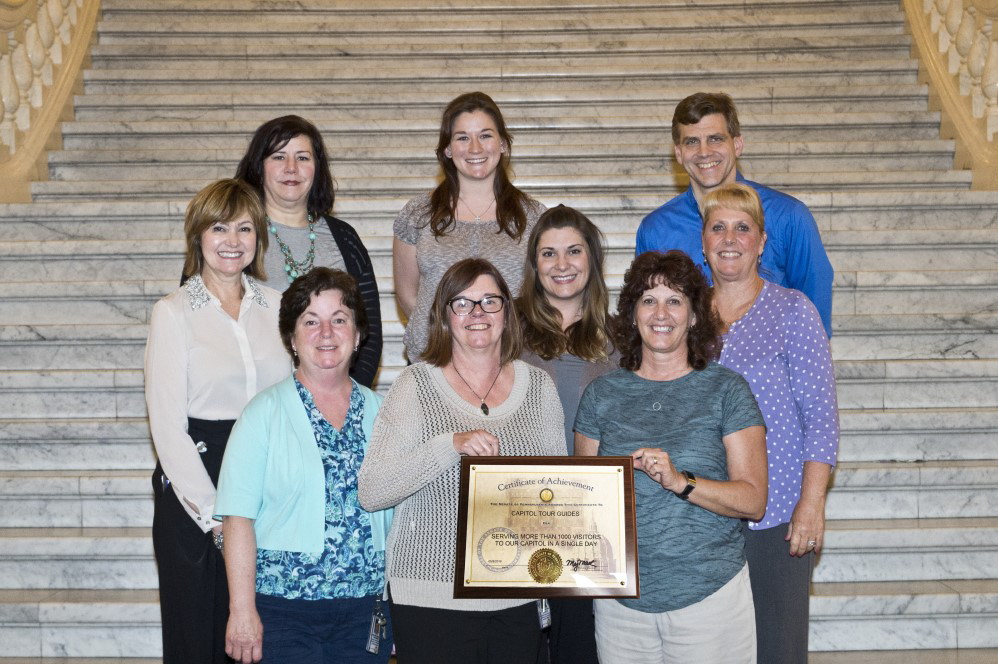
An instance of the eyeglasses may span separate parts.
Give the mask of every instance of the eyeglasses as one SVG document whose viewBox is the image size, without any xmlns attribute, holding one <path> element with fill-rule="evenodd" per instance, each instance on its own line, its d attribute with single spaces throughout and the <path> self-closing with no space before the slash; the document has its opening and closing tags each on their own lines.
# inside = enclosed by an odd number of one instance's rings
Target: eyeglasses
<svg viewBox="0 0 998 664">
<path fill-rule="evenodd" d="M 448 306 L 455 315 L 461 316 L 465 316 L 472 313 L 476 305 L 479 306 L 484 313 L 497 313 L 503 309 L 505 299 L 501 296 L 487 296 L 479 300 L 472 300 L 468 298 L 460 297 L 454 298 L 448 302 Z"/>
</svg>

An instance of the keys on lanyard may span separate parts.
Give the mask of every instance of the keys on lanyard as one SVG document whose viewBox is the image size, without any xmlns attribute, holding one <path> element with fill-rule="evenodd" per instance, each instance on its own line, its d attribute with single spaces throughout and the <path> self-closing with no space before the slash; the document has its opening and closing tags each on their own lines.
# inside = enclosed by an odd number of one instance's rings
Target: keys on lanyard
<svg viewBox="0 0 998 664">
<path fill-rule="evenodd" d="M 378 654 L 381 640 L 387 638 L 387 632 L 386 627 L 387 623 L 387 619 L 384 614 L 382 606 L 382 602 L 379 598 L 375 602 L 366 649 L 370 654 Z"/>
</svg>

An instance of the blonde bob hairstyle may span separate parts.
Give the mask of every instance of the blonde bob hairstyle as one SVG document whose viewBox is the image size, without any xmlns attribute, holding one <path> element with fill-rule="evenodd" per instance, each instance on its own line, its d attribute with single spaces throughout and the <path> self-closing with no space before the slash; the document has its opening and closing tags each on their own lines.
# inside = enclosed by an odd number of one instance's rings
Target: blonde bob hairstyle
<svg viewBox="0 0 998 664">
<path fill-rule="evenodd" d="M 739 211 L 748 215 L 753 220 L 761 234 L 765 234 L 764 215 L 760 199 L 756 191 L 751 187 L 739 182 L 734 182 L 720 187 L 709 193 L 704 199 L 702 212 L 703 224 L 702 231 L 706 229 L 709 218 L 714 211 L 724 209 Z"/>
<path fill-rule="evenodd" d="M 500 366 L 505 365 L 520 356 L 522 347 L 521 333 L 517 320 L 515 305 L 507 284 L 498 269 L 489 261 L 479 258 L 468 258 L 455 263 L 446 271 L 438 285 L 428 319 L 429 336 L 427 346 L 420 359 L 436 367 L 443 367 L 450 363 L 453 355 L 453 340 L 451 328 L 449 303 L 481 276 L 491 276 L 497 284 L 499 293 L 504 299 L 503 313 L 504 325 L 500 340 L 501 348 Z"/>
<path fill-rule="evenodd" d="M 606 359 L 611 343 L 607 332 L 609 296 L 603 273 L 606 241 L 603 233 L 583 214 L 574 208 L 559 205 L 545 211 L 534 226 L 527 244 L 523 283 L 516 306 L 522 322 L 524 346 L 545 360 L 550 360 L 566 352 L 587 361 L 598 361 Z M 589 278 L 584 288 L 581 319 L 571 324 L 563 333 L 561 315 L 549 302 L 537 272 L 537 258 L 541 237 L 547 230 L 569 228 L 578 232 L 584 242 L 588 260 Z"/>
<path fill-rule="evenodd" d="M 204 259 L 201 241 L 203 233 L 216 223 L 229 223 L 245 215 L 252 221 L 256 234 L 256 245 L 254 260 L 244 269 L 244 274 L 265 281 L 264 256 L 268 246 L 268 237 L 265 211 L 255 190 L 243 181 L 235 179 L 222 179 L 209 185 L 196 194 L 187 207 L 185 219 L 186 254 L 183 273 L 185 279 L 201 273 L 204 267 Z"/>
</svg>

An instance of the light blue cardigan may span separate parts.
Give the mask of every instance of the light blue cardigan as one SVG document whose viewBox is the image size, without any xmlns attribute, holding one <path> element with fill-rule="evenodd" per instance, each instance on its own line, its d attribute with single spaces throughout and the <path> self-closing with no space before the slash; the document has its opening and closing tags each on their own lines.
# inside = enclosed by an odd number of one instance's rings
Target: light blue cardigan
<svg viewBox="0 0 998 664">
<path fill-rule="evenodd" d="M 321 457 L 310 422 L 291 376 L 263 391 L 251 400 L 235 424 L 228 441 L 221 469 L 215 505 L 216 518 L 232 515 L 253 519 L 258 548 L 318 554 L 324 549 L 325 517 L 325 476 Z M 384 398 L 369 389 L 354 382 L 364 397 L 363 427 L 365 452 L 369 443 L 374 420 Z M 383 552 L 392 517 L 392 509 L 370 513 L 374 548 Z"/>
</svg>

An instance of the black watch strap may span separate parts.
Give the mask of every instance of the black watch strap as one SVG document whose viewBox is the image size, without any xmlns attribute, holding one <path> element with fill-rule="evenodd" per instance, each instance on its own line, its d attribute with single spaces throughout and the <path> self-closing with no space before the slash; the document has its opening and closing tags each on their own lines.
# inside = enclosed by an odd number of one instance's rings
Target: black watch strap
<svg viewBox="0 0 998 664">
<path fill-rule="evenodd" d="M 688 496 L 696 487 L 697 478 L 692 473 L 686 470 L 681 471 L 681 473 L 687 480 L 687 486 L 680 492 L 676 494 L 681 500 L 688 501 Z"/>
</svg>

